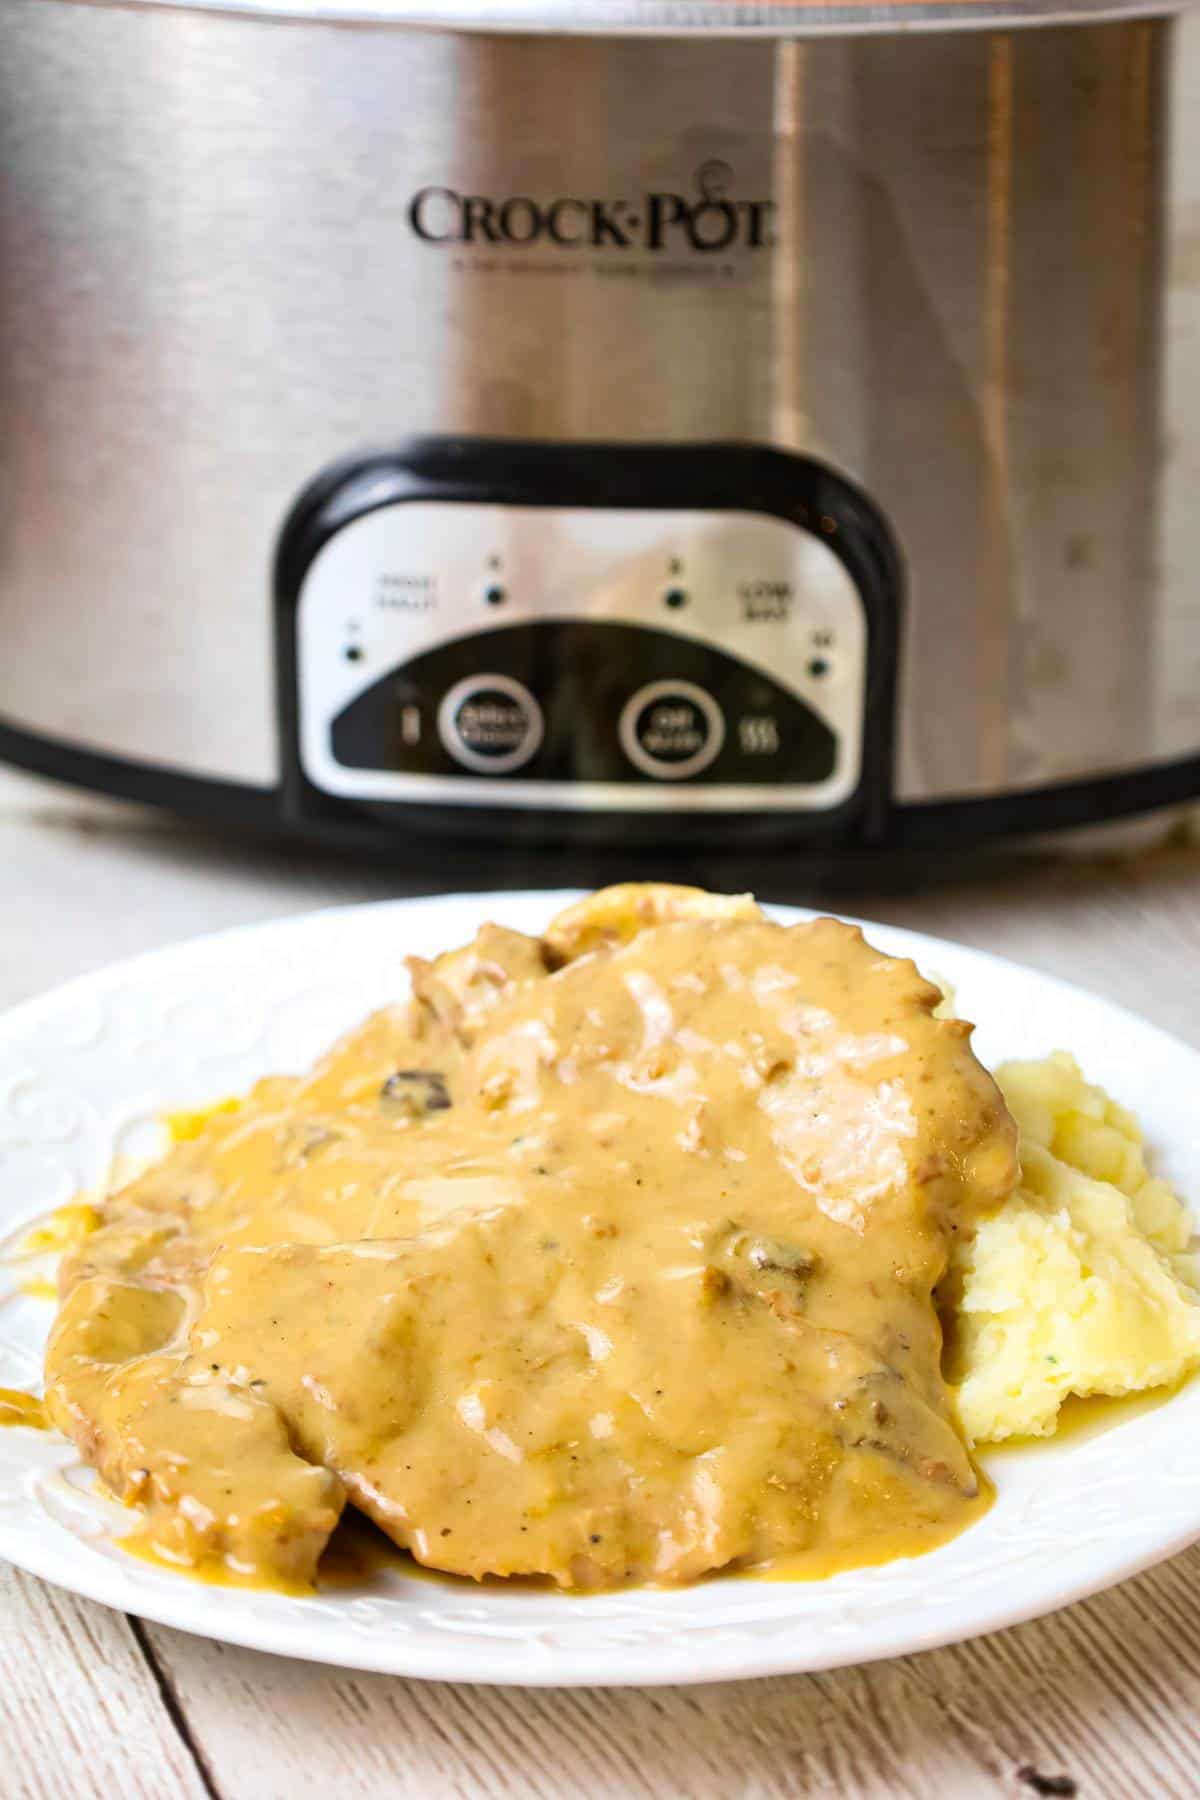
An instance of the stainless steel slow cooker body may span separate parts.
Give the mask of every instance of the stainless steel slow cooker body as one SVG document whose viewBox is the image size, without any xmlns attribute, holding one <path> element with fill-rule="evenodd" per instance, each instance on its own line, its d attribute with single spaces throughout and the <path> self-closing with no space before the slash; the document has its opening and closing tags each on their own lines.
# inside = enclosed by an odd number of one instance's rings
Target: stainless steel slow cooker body
<svg viewBox="0 0 1200 1800">
<path fill-rule="evenodd" d="M 301 828 L 628 839 L 759 833 L 783 844 L 928 842 L 1066 825 L 1184 801 L 1200 791 L 1200 613 L 1194 582 L 1200 327 L 1189 226 L 1200 187 L 1190 23 L 1099 4 L 1051 24 L 1043 7 L 545 3 L 187 7 L 6 0 L 0 98 L 0 754 L 32 767 L 177 806 Z"/>
</svg>

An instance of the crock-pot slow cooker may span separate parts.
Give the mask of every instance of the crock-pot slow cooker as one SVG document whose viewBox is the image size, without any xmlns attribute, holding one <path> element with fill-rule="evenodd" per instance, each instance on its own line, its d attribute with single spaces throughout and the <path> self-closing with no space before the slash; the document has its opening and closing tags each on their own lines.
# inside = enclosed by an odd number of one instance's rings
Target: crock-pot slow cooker
<svg viewBox="0 0 1200 1800">
<path fill-rule="evenodd" d="M 32 769 L 188 811 L 386 843 L 402 835 L 681 847 L 719 839 L 836 851 L 989 838 L 1180 805 L 1200 793 L 1200 237 L 1200 47 L 1190 23 L 1123 0 L 1048 9 L 1032 0 L 829 0 L 236 0 L 188 5 L 5 0 L 0 78 L 0 755 Z"/>
</svg>

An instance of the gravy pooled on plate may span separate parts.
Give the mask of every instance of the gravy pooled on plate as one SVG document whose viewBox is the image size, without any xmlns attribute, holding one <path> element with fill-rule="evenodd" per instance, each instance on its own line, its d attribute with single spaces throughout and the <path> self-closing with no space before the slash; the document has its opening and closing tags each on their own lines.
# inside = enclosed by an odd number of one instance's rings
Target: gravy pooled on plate
<svg viewBox="0 0 1200 1800">
<path fill-rule="evenodd" d="M 468 948 L 413 965 L 413 1002 L 374 1016 L 305 1077 L 266 1080 L 103 1205 L 101 1226 L 66 1260 L 47 1362 L 48 1411 L 118 1495 L 145 1508 L 142 1544 L 178 1566 L 286 1586 L 307 1585 L 347 1499 L 426 1565 L 465 1576 L 545 1575 L 564 1587 L 683 1581 L 726 1566 L 778 1562 L 810 1573 L 929 1548 L 964 1527 L 984 1503 L 940 1373 L 942 1337 L 934 1296 L 955 1236 L 1008 1193 L 1016 1176 L 1015 1129 L 961 1022 L 935 1019 L 938 990 L 835 920 L 781 928 L 740 902 L 668 887 L 605 892 L 560 916 L 542 941 L 489 925 Z"/>
</svg>

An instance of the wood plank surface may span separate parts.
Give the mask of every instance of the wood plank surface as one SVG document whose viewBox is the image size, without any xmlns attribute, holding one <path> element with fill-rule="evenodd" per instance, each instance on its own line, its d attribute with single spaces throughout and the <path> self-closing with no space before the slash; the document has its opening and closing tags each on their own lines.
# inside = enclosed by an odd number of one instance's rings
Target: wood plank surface
<svg viewBox="0 0 1200 1800">
<path fill-rule="evenodd" d="M 948 1650 L 834 1674 L 691 1689 L 540 1692 L 405 1682 L 258 1655 L 123 1619 L 0 1566 L 0 1797 L 216 1796 L 218 1800 L 473 1796 L 862 1796 L 870 1800 L 1073 1792 L 1114 1799 L 1200 1796 L 1200 1547 L 1123 1587 L 1051 1618 Z M 422 877 L 288 849 L 205 837 L 144 815 L 0 777 L 0 1005 L 118 956 L 207 929 L 334 902 L 420 889 Z M 1200 1045 L 1200 849 L 1182 844 L 1133 857 L 1007 858 L 909 866 L 835 885 L 809 864 L 755 882 L 767 898 L 815 902 L 972 942 L 1090 986 Z"/>
<path fill-rule="evenodd" d="M 1056 1616 L 944 1651 L 823 1675 L 656 1690 L 531 1690 L 459 1687 L 348 1673 L 240 1651 L 156 1627 L 148 1627 L 199 1741 L 206 1746 L 216 1790 L 228 1800 L 284 1800 L 295 1794 L 329 1794 L 356 1800 L 427 1796 L 619 1797 L 828 1795 L 900 1800 L 1036 1793 L 1029 1776 L 1074 1780 L 1079 1795 L 1142 1800 L 1184 1800 L 1200 1792 L 1200 1556 L 1199 1547 L 1138 1580 Z"/>
<path fill-rule="evenodd" d="M 156 1800 L 169 1794 L 183 1800 L 203 1800 L 212 1793 L 165 1700 L 153 1661 L 139 1643 L 138 1632 L 124 1616 L 82 1600 L 0 1563 L 0 1794 L 10 1800 L 93 1800 L 100 1794 L 131 1800 Z"/>
</svg>

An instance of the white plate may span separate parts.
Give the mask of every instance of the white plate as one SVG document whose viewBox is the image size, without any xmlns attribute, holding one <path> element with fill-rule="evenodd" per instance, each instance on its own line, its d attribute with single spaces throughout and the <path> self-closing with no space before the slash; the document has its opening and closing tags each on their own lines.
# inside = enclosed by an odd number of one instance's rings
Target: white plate
<svg viewBox="0 0 1200 1800">
<path fill-rule="evenodd" d="M 48 1433 L 0 1429 L 0 1555 L 47 1580 L 146 1618 L 253 1648 L 408 1676 L 541 1685 L 691 1682 L 825 1668 L 928 1648 L 1032 1618 L 1129 1576 L 1200 1538 L 1200 1381 L 1167 1402 L 1096 1437 L 1003 1456 L 994 1469 L 998 1498 L 987 1516 L 931 1555 L 807 1584 L 718 1579 L 681 1592 L 644 1590 L 588 1597 L 464 1587 L 383 1571 L 366 1586 L 303 1599 L 200 1585 L 127 1556 L 112 1539 L 131 1515 L 96 1498 L 72 1448 Z M 485 917 L 536 933 L 568 895 L 533 893 L 424 899 L 350 908 L 229 932 L 131 961 L 64 987 L 0 1019 L 0 1235 L 12 1241 L 26 1222 L 101 1178 L 113 1153 L 145 1151 L 160 1111 L 236 1093 L 265 1072 L 303 1068 L 344 1028 L 403 991 L 402 954 L 433 952 L 467 939 Z M 1136 1018 L 1082 991 L 977 951 L 894 929 L 868 926 L 871 940 L 953 983 L 960 1012 L 981 1022 L 975 1044 L 985 1062 L 1067 1048 L 1144 1121 L 1160 1169 L 1187 1193 L 1200 1197 L 1200 1055 Z M 41 1347 L 52 1309 L 0 1273 L 0 1385 L 39 1385 Z"/>
</svg>

